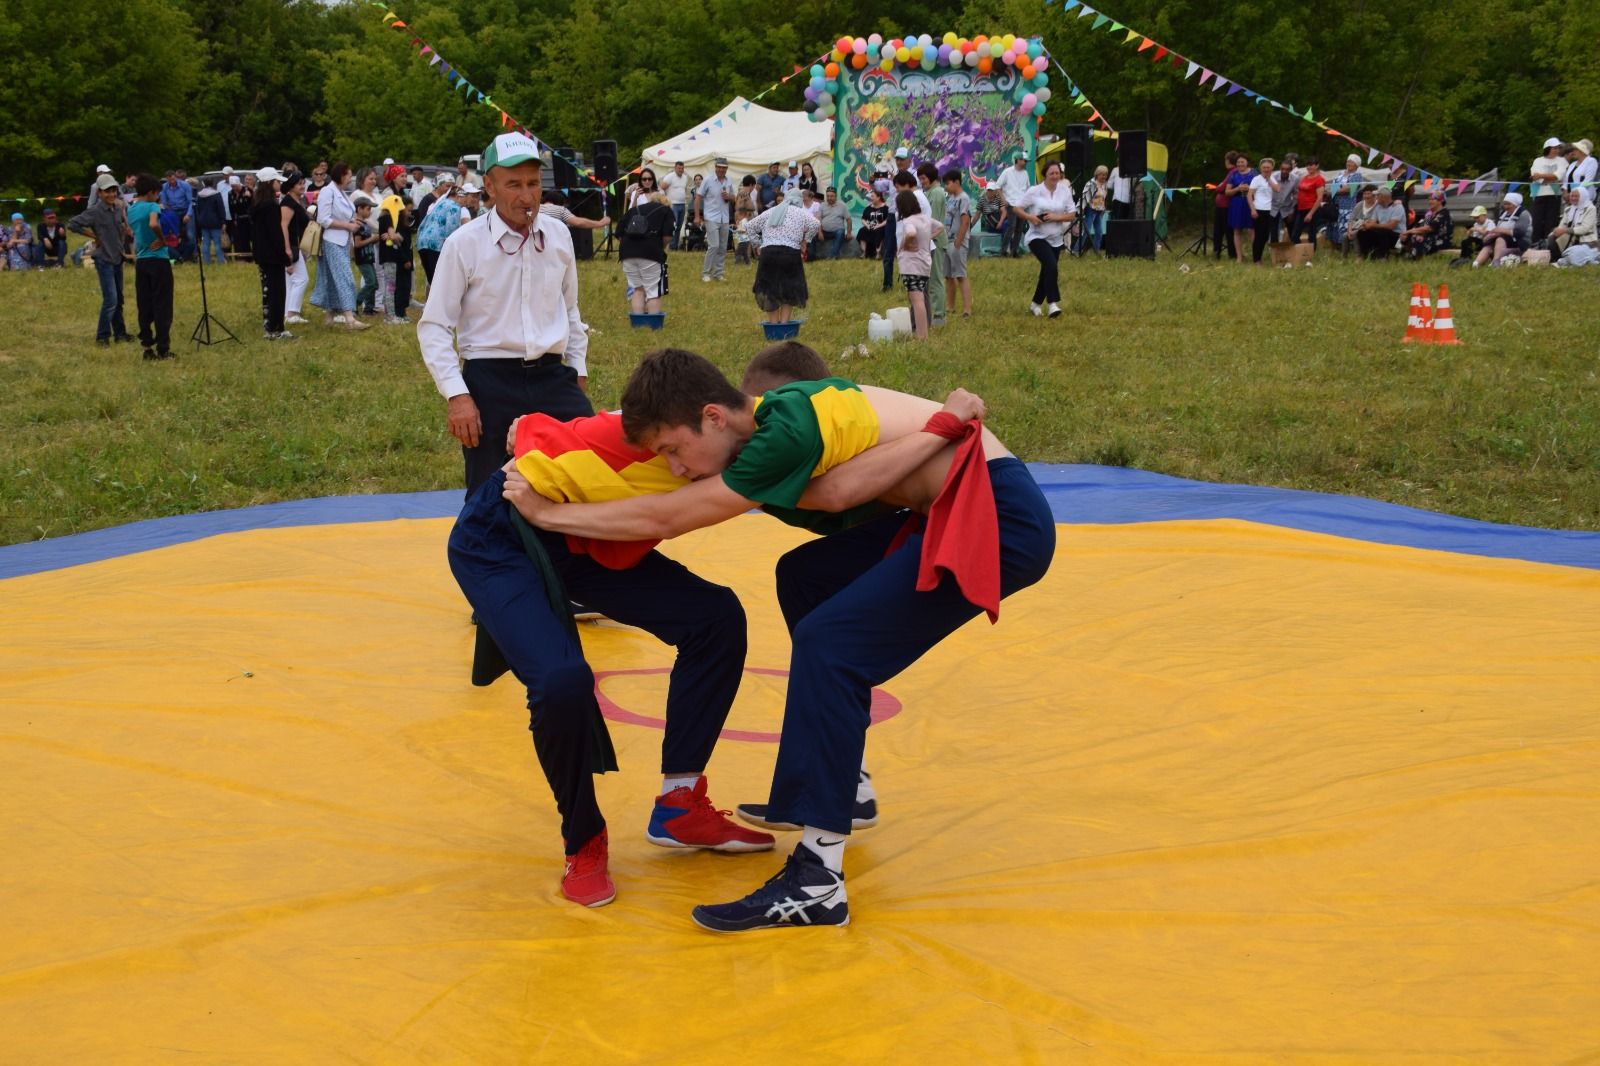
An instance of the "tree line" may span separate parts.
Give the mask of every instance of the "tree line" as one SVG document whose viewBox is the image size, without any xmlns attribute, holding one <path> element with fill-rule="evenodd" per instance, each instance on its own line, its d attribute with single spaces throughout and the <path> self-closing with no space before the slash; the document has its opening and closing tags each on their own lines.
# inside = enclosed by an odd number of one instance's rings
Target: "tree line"
<svg viewBox="0 0 1600 1066">
<path fill-rule="evenodd" d="M 382 9 L 352 0 L 8 0 L 0 10 L 0 52 L 12 60 L 0 87 L 0 195 L 76 193 L 102 161 L 117 171 L 239 167 L 331 158 L 446 162 L 482 147 L 498 130 L 498 112 L 464 100 L 382 18 Z M 647 146 L 706 118 L 735 95 L 754 96 L 846 34 L 1035 33 L 1116 127 L 1144 129 L 1170 148 L 1173 185 L 1212 179 L 1228 147 L 1259 154 L 1318 153 L 1337 165 L 1349 147 L 1291 116 L 1198 86 L 1106 34 L 1040 0 L 827 0 L 767 5 L 728 0 L 391 0 L 395 13 L 499 104 L 548 142 L 586 148 L 596 137 L 616 138 L 627 161 Z M 1440 174 L 1463 177 L 1494 167 L 1521 178 L 1545 136 L 1600 138 L 1600 5 L 1572 0 L 1444 0 L 1409 6 L 1360 0 L 1288 6 L 1259 0 L 1107 0 L 1109 15 L 1214 66 L 1228 77 L 1315 113 L 1331 125 Z M 761 101 L 778 109 L 800 109 L 804 79 L 795 79 Z M 1060 95 L 1044 122 L 1048 133 L 1085 116 Z"/>
</svg>

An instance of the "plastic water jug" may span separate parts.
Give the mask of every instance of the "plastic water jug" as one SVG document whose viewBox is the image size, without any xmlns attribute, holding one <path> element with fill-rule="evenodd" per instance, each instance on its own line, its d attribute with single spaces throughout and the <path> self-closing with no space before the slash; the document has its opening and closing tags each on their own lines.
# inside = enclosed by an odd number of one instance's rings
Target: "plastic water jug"
<svg viewBox="0 0 1600 1066">
<path fill-rule="evenodd" d="M 887 317 L 892 327 L 894 334 L 911 334 L 913 330 L 910 307 L 897 307 L 888 309 Z"/>
<path fill-rule="evenodd" d="M 891 340 L 894 334 L 894 328 L 891 322 L 874 312 L 869 319 L 867 331 L 869 341 L 874 342 Z"/>
</svg>

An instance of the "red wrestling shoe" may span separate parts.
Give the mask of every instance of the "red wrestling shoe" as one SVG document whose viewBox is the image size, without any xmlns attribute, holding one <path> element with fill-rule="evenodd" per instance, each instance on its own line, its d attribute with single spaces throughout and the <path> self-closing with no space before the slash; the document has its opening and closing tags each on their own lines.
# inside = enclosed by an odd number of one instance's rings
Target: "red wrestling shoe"
<svg viewBox="0 0 1600 1066">
<path fill-rule="evenodd" d="M 575 854 L 567 856 L 561 886 L 562 894 L 572 902 L 591 908 L 605 905 L 615 898 L 616 888 L 608 873 L 608 840 L 607 831 L 603 830 L 592 838 Z"/>
<path fill-rule="evenodd" d="M 646 832 L 647 840 L 659 846 L 674 848 L 697 848 L 727 852 L 745 852 L 769 850 L 774 846 L 774 838 L 769 834 L 746 829 L 733 822 L 728 816 L 730 812 L 716 809 L 708 799 L 706 778 L 701 774 L 693 788 L 680 787 L 658 797 Z"/>
</svg>

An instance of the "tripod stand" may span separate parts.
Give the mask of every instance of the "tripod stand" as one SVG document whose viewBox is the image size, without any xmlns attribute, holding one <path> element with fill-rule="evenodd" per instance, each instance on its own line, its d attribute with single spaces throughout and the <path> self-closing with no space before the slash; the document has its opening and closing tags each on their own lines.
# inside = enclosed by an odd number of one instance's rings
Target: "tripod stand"
<svg viewBox="0 0 1600 1066">
<path fill-rule="evenodd" d="M 1202 227 L 1199 237 L 1194 241 L 1179 255 L 1179 259 L 1194 253 L 1203 259 L 1208 257 L 1211 241 L 1210 236 L 1211 230 L 1202 218 Z"/>
<path fill-rule="evenodd" d="M 196 262 L 198 267 L 202 300 L 202 314 L 191 337 L 191 341 L 198 346 L 222 343 L 225 338 L 219 337 L 213 339 L 212 332 L 213 325 L 221 333 L 226 335 L 226 339 L 238 343 L 243 343 L 225 325 L 209 313 L 204 266 L 204 254 L 196 256 Z"/>
</svg>

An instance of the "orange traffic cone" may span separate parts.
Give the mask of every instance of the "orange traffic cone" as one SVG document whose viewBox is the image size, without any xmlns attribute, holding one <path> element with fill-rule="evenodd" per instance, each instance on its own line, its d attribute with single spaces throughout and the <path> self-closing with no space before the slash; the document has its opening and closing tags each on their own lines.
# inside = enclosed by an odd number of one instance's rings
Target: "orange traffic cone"
<svg viewBox="0 0 1600 1066">
<path fill-rule="evenodd" d="M 1431 338 L 1428 332 L 1428 322 L 1425 309 L 1428 290 L 1419 283 L 1413 283 L 1407 327 L 1402 343 L 1430 343 Z"/>
<path fill-rule="evenodd" d="M 1444 345 L 1455 345 L 1461 343 L 1455 332 L 1447 285 L 1441 284 L 1436 317 L 1432 320 L 1432 343 Z"/>
</svg>

